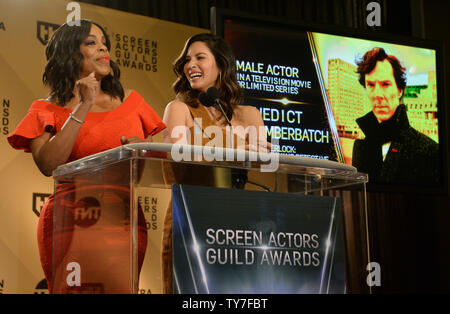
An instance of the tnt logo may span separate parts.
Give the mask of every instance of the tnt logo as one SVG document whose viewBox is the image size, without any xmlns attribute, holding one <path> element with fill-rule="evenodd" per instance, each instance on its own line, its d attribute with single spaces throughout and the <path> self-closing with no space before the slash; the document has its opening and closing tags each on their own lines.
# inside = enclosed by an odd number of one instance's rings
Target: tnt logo
<svg viewBox="0 0 450 314">
<path fill-rule="evenodd" d="M 95 224 L 99 219 L 101 215 L 101 209 L 99 201 L 93 197 L 86 197 L 79 200 L 76 204 L 74 210 L 74 220 L 75 224 L 83 228 L 87 228 Z"/>
<path fill-rule="evenodd" d="M 37 39 L 44 45 L 46 45 L 50 39 L 53 34 L 60 25 L 46 22 L 38 21 L 37 22 Z"/>
</svg>

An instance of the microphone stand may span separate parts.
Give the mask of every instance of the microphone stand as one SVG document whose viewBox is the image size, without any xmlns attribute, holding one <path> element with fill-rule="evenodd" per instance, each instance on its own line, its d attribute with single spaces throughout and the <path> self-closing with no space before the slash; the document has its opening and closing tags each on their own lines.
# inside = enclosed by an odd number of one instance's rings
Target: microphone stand
<svg viewBox="0 0 450 314">
<path fill-rule="evenodd" d="M 246 183 L 249 183 L 259 187 L 263 189 L 268 192 L 270 192 L 269 188 L 263 185 L 248 180 L 247 171 L 248 170 L 242 169 L 233 169 L 231 170 L 232 180 L 232 184 L 233 188 L 244 189 Z M 221 106 L 219 98 L 214 99 L 214 104 L 215 108 L 220 110 L 225 118 L 227 122 L 230 127 L 231 137 L 231 145 L 234 150 L 234 136 L 231 122 Z"/>
<path fill-rule="evenodd" d="M 229 126 L 230 126 L 230 130 L 231 144 L 232 149 L 234 149 L 234 138 L 232 129 L 232 125 L 228 117 L 224 111 L 220 103 L 220 101 L 219 99 L 215 99 L 215 106 L 216 110 L 217 108 L 221 111 L 223 115 L 226 119 Z"/>
<path fill-rule="evenodd" d="M 243 171 L 239 169 L 233 169 L 231 170 L 232 182 L 232 187 L 234 188 L 243 189 L 245 185 L 248 181 L 247 172 L 246 170 Z M 214 103 L 215 108 L 220 110 L 225 118 L 226 118 L 227 122 L 230 127 L 231 147 L 233 149 L 235 149 L 234 144 L 234 136 L 231 122 L 226 114 L 223 109 L 220 103 L 220 100 L 217 98 Z"/>
</svg>

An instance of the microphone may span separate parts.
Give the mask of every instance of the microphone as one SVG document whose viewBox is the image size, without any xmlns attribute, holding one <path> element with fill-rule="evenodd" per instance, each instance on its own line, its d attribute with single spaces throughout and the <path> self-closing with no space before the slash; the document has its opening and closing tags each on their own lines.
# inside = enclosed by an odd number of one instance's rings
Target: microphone
<svg viewBox="0 0 450 314">
<path fill-rule="evenodd" d="M 218 89 L 214 87 L 211 87 L 207 89 L 206 94 L 207 101 L 209 105 L 207 106 L 211 106 L 210 104 L 211 102 L 213 106 L 214 105 L 215 108 L 220 110 L 225 118 L 226 118 L 228 125 L 231 126 L 231 123 L 227 115 L 224 111 L 223 108 L 220 103 L 220 95 Z M 200 100 L 200 95 L 199 98 Z"/>
<path fill-rule="evenodd" d="M 215 103 L 214 99 L 210 98 L 205 92 L 201 92 L 198 97 L 200 102 L 206 107 L 210 107 L 215 105 Z"/>
<path fill-rule="evenodd" d="M 220 97 L 218 89 L 214 87 L 211 87 L 207 89 L 206 93 L 202 92 L 198 95 L 199 100 L 205 107 L 209 107 L 213 106 L 221 111 L 227 122 L 230 127 L 231 142 L 231 146 L 234 147 L 234 140 L 233 135 L 232 126 L 231 122 L 226 114 L 223 109 L 223 108 L 220 103 Z"/>
<path fill-rule="evenodd" d="M 211 87 L 209 87 L 206 92 L 207 96 L 215 101 L 218 101 L 220 97 L 220 95 L 218 89 L 213 86 Z"/>
</svg>

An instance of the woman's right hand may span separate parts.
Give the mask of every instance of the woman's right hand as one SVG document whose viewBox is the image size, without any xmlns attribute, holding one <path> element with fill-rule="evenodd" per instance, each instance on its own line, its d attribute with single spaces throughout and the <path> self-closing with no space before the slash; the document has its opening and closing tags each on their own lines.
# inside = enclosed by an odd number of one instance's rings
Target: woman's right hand
<svg viewBox="0 0 450 314">
<path fill-rule="evenodd" d="M 95 103 L 95 98 L 98 92 L 100 87 L 100 83 L 95 77 L 95 72 L 91 72 L 88 76 L 83 78 L 75 82 L 78 91 L 79 101 L 85 103 L 87 103 L 91 105 Z"/>
<path fill-rule="evenodd" d="M 45 176 L 50 176 L 57 167 L 67 162 L 73 149 L 74 144 L 77 138 L 82 124 L 69 116 L 60 131 L 53 136 L 46 132 L 31 141 L 30 146 L 33 157 L 38 167 Z M 75 82 L 78 93 L 78 102 L 82 105 L 75 108 L 72 114 L 79 120 L 84 121 L 87 114 L 95 103 L 95 99 L 100 87 L 100 84 L 95 77 L 95 71 L 87 76 Z"/>
</svg>

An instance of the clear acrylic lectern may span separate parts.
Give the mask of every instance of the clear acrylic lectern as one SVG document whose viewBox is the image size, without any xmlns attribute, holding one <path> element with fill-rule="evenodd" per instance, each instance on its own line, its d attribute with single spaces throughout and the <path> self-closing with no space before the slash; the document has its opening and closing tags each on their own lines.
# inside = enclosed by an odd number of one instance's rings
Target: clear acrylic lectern
<svg viewBox="0 0 450 314">
<path fill-rule="evenodd" d="M 312 196 L 314 200 L 331 197 L 340 203 L 338 215 L 342 218 L 342 229 L 345 264 L 340 271 L 345 275 L 345 293 L 370 293 L 370 288 L 366 283 L 367 272 L 366 267 L 370 261 L 365 186 L 368 175 L 357 172 L 354 167 L 326 160 L 270 154 L 260 154 L 236 150 L 156 143 L 138 143 L 125 145 L 60 166 L 54 173 L 55 193 L 53 226 L 52 293 L 139 293 L 140 282 L 152 287 L 152 293 L 161 293 L 162 280 L 160 254 L 163 222 L 165 214 L 161 207 L 170 207 L 174 184 L 225 189 L 232 200 L 236 191 L 251 191 L 253 197 L 274 195 L 279 200 L 275 204 L 283 201 L 283 196 Z M 301 266 L 314 264 L 314 260 L 300 262 L 295 260 L 308 249 L 310 259 L 314 247 L 313 236 L 299 233 L 287 233 L 272 222 L 270 236 L 276 237 L 278 249 L 289 261 L 278 262 L 277 269 L 284 272 L 305 271 Z M 218 258 L 215 266 L 211 254 L 203 259 L 196 247 L 193 251 L 174 256 L 174 262 L 178 257 L 191 267 L 192 274 L 175 273 L 176 287 L 175 292 L 185 293 L 191 285 L 200 293 L 215 293 L 209 284 L 209 290 L 202 290 L 207 276 L 208 267 L 224 267 Z M 331 227 L 324 241 L 325 251 L 317 253 L 319 267 L 330 268 L 334 256 L 329 256 Z M 321 269 L 320 293 L 326 293 L 328 287 L 324 284 L 338 269 Z M 238 231 L 244 227 L 237 227 L 234 236 L 245 235 L 241 240 L 235 236 L 233 252 L 238 253 L 236 246 L 249 241 L 250 232 Z M 263 257 L 268 247 L 260 245 L 259 249 L 247 247 L 245 253 L 253 254 L 251 262 L 256 259 L 250 248 Z M 214 204 L 209 204 L 208 216 L 221 220 L 219 213 L 214 213 Z M 193 258 L 200 268 L 198 283 L 194 277 Z M 221 232 L 216 232 L 218 244 L 224 244 L 225 230 L 221 239 Z M 153 210 L 152 199 L 159 199 L 158 211 Z M 288 234 L 292 235 L 292 247 L 288 247 L 286 243 Z M 223 230 L 217 227 L 207 229 L 210 237 L 213 230 Z M 232 218 L 238 223 L 241 218 L 237 213 Z M 258 270 L 263 267 L 262 263 L 251 266 Z M 294 244 L 301 248 L 293 255 Z M 276 286 L 267 291 L 277 293 Z M 268 227 L 258 222 L 258 227 Z M 209 252 L 221 252 L 219 248 Z M 188 221 L 192 230 L 195 225 Z M 184 207 L 193 206 L 185 202 Z M 205 240 L 210 244 L 212 237 Z M 282 209 L 274 214 L 282 214 Z"/>
</svg>

